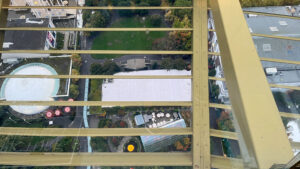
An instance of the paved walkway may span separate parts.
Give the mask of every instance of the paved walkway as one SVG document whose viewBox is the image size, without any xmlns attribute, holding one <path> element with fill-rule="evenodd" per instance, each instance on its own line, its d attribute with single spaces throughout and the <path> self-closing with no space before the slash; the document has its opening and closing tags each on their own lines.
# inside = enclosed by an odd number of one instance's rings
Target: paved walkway
<svg viewBox="0 0 300 169">
<path fill-rule="evenodd" d="M 65 50 L 69 50 L 68 49 L 69 38 L 70 32 L 66 31 L 68 32 L 64 32 L 64 45 L 63 49 Z"/>
</svg>

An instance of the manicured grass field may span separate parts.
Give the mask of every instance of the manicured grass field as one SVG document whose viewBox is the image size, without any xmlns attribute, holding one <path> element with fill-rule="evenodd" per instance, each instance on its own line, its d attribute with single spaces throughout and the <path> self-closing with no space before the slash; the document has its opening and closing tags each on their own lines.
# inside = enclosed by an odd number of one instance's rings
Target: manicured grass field
<svg viewBox="0 0 300 169">
<path fill-rule="evenodd" d="M 152 42 L 156 39 L 164 37 L 168 35 L 168 33 L 166 32 L 143 32 L 145 31 L 137 32 L 126 32 L 122 31 L 124 32 L 102 32 L 95 38 L 92 46 L 92 50 L 151 50 L 152 48 Z M 122 17 L 111 25 L 111 27 L 118 27 L 122 28 L 135 27 L 152 27 L 149 22 L 148 19 L 143 20 L 141 17 Z M 99 59 L 109 58 L 113 58 L 121 56 L 122 55 L 105 55 L 99 54 L 101 55 L 93 55 L 94 58 Z"/>
</svg>

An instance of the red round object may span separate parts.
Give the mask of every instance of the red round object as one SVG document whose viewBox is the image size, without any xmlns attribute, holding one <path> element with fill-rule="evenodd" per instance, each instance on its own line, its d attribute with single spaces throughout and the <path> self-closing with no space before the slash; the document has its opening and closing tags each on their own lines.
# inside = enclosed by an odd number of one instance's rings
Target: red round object
<svg viewBox="0 0 300 169">
<path fill-rule="evenodd" d="M 53 115 L 51 111 L 47 111 L 49 112 L 46 112 L 46 117 L 48 118 L 52 118 Z"/>
<path fill-rule="evenodd" d="M 71 110 L 71 108 L 69 107 L 65 107 L 64 110 L 64 112 L 69 113 Z"/>
<path fill-rule="evenodd" d="M 68 101 L 74 101 L 74 99 L 70 98 L 69 97 Z"/>
<path fill-rule="evenodd" d="M 55 109 L 55 114 L 56 116 L 60 116 L 61 114 L 61 112 L 58 108 L 56 111 Z"/>
</svg>

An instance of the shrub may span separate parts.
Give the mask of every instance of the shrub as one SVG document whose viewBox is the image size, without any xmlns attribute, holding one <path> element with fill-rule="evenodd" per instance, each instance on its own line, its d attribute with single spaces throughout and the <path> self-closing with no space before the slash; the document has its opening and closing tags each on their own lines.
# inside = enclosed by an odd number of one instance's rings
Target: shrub
<svg viewBox="0 0 300 169">
<path fill-rule="evenodd" d="M 216 70 L 214 69 L 210 69 L 209 72 L 209 76 L 215 76 L 216 74 Z"/>
<path fill-rule="evenodd" d="M 148 14 L 149 12 L 149 10 L 143 9 L 139 10 L 136 10 L 136 14 L 141 15 L 139 16 L 144 16 Z M 142 2 L 137 5 L 139 6 L 149 6 L 149 3 L 145 2 Z"/>
<path fill-rule="evenodd" d="M 162 21 L 162 17 L 160 15 L 156 14 L 155 15 L 151 15 L 150 18 L 150 23 L 152 26 L 156 26 L 157 27 L 161 25 Z"/>
<path fill-rule="evenodd" d="M 69 94 L 71 98 L 76 99 L 79 95 L 79 89 L 78 85 L 74 84 L 71 84 L 70 87 L 70 94 Z"/>
<path fill-rule="evenodd" d="M 63 49 L 64 45 L 64 34 L 59 32 L 57 32 L 56 43 L 56 49 L 61 50 L 59 49 Z"/>
<path fill-rule="evenodd" d="M 161 4 L 161 0 L 148 0 L 149 5 L 152 6 L 160 6 Z"/>
<path fill-rule="evenodd" d="M 134 11 L 132 10 L 119 10 L 119 14 L 122 18 L 122 16 L 129 17 L 133 15 L 134 15 Z M 131 6 L 131 3 L 128 1 L 119 1 L 118 6 Z"/>
<path fill-rule="evenodd" d="M 102 66 L 103 65 L 99 64 L 93 63 L 95 64 L 92 64 L 90 69 L 92 69 L 90 71 L 92 75 L 101 75 L 103 72 L 102 73 L 103 69 L 102 71 Z"/>
</svg>

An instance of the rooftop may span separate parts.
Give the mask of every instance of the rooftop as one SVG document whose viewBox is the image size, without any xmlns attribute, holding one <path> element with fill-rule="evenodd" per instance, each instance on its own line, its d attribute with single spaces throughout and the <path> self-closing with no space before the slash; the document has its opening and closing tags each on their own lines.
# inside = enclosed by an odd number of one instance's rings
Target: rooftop
<svg viewBox="0 0 300 169">
<path fill-rule="evenodd" d="M 28 49 L 35 50 L 44 50 L 46 40 L 47 32 L 48 31 L 5 31 L 4 47 L 4 51 L 5 49 L 12 50 L 24 50 Z M 20 19 L 16 20 L 11 20 L 7 22 L 7 27 L 48 27 L 49 23 L 49 19 L 29 19 L 31 20 L 25 19 Z M 5 47 L 5 43 L 10 43 L 10 45 Z"/>
<path fill-rule="evenodd" d="M 113 79 L 113 82 L 103 83 L 102 88 L 102 101 L 191 101 L 191 79 Z M 181 70 L 183 71 L 175 70 L 148 70 L 144 71 L 122 72 L 113 75 L 191 75 L 191 71 Z"/>
</svg>

